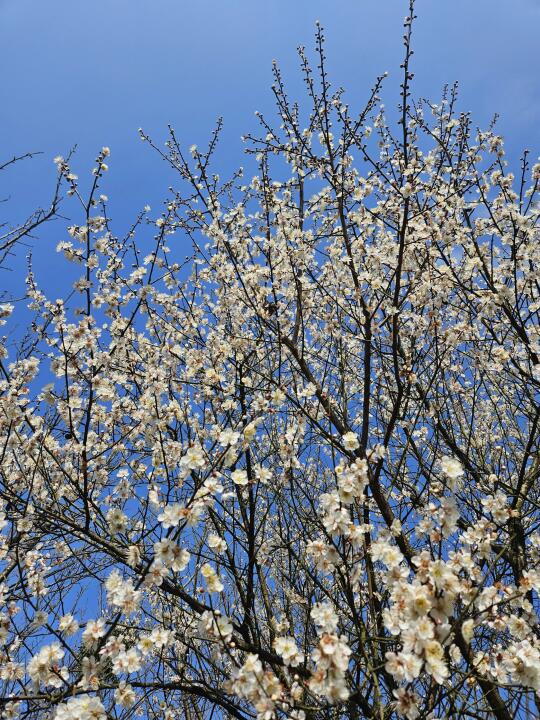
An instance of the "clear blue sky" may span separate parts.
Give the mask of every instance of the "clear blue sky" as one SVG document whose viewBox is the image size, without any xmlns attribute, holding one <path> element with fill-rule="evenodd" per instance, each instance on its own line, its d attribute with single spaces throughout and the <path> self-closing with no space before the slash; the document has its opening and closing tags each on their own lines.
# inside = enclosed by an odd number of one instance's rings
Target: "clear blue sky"
<svg viewBox="0 0 540 720">
<path fill-rule="evenodd" d="M 157 212 L 170 180 L 157 156 L 138 139 L 137 128 L 142 127 L 160 141 L 165 140 L 167 123 L 171 123 L 186 146 L 205 143 L 218 114 L 225 117 L 225 131 L 216 169 L 224 175 L 245 162 L 239 137 L 255 126 L 254 111 L 272 112 L 270 61 L 278 58 L 293 95 L 302 93 L 295 48 L 300 43 L 312 48 L 315 20 L 320 20 L 326 29 L 329 64 L 334 82 L 345 87 L 352 104 L 363 101 L 376 75 L 386 70 L 391 73 L 385 94 L 386 106 L 395 104 L 401 53 L 401 25 L 408 8 L 405 0 L 0 0 L 0 94 L 1 160 L 31 150 L 44 151 L 44 156 L 0 175 L 0 196 L 11 199 L 0 206 L 0 219 L 16 221 L 38 204 L 47 203 L 54 179 L 53 157 L 78 144 L 74 170 L 82 177 L 103 144 L 111 147 L 110 172 L 103 190 L 110 196 L 115 226 L 119 235 L 143 204 L 150 203 Z M 540 26 L 540 0 L 418 0 L 414 47 L 415 94 L 438 100 L 443 83 L 460 81 L 462 110 L 471 110 L 478 125 L 485 125 L 496 111 L 500 114 L 499 131 L 506 136 L 511 159 L 525 147 L 540 155 L 540 74 L 538 70 Z M 61 223 L 41 233 L 34 249 L 38 274 L 49 291 L 62 289 L 54 247 L 66 235 Z M 20 253 L 12 274 L 0 273 L 0 287 L 17 287 L 25 254 Z"/>
</svg>

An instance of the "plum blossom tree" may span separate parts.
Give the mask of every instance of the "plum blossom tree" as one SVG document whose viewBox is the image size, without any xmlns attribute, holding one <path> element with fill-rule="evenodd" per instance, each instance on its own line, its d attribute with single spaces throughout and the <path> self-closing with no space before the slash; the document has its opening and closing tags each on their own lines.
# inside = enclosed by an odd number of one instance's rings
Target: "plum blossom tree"
<svg viewBox="0 0 540 720">
<path fill-rule="evenodd" d="M 157 221 L 145 210 L 123 237 L 115 235 L 101 188 L 109 149 L 100 151 L 89 192 L 84 194 L 66 159 L 55 159 L 76 218 L 57 248 L 81 273 L 70 300 L 49 300 L 29 273 L 26 294 L 35 317 L 25 351 L 1 357 L 0 410 L 1 575 L 0 671 L 3 718 L 72 720 L 207 718 L 320 720 L 324 719 L 533 718 L 540 709 L 540 634 L 538 620 L 540 581 L 540 317 L 540 167 L 524 155 L 518 176 L 508 171 L 502 140 L 493 130 L 475 131 L 469 115 L 456 112 L 456 89 L 447 90 L 438 105 L 410 98 L 413 6 L 405 22 L 405 54 L 398 123 L 387 122 L 377 81 L 362 112 L 354 113 L 327 78 L 323 32 L 317 28 L 316 69 L 300 51 L 310 113 L 289 101 L 278 67 L 274 67 L 278 128 L 260 115 L 262 135 L 244 138 L 258 174 L 246 181 L 241 170 L 225 183 L 210 169 L 221 123 L 206 149 L 185 153 L 173 130 L 164 150 L 141 133 L 179 175 L 181 189 L 173 191 Z M 181 265 L 170 248 L 177 238 L 191 238 L 194 253 Z M 3 305 L 3 324 L 19 310 Z"/>
</svg>

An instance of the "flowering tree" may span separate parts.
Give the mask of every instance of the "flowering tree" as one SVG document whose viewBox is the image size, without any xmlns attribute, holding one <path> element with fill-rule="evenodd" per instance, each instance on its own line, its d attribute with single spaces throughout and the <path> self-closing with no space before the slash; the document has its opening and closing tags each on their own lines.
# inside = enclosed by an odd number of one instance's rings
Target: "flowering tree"
<svg viewBox="0 0 540 720">
<path fill-rule="evenodd" d="M 279 130 L 261 116 L 262 136 L 245 138 L 259 172 L 249 181 L 239 172 L 225 184 L 210 169 L 219 127 L 206 150 L 185 154 L 173 131 L 162 155 L 183 180 L 156 221 L 144 211 L 122 238 L 113 233 L 101 187 L 109 148 L 99 153 L 89 193 L 84 194 L 66 159 L 55 159 L 77 217 L 57 249 L 83 271 L 75 286 L 77 300 L 48 300 L 30 273 L 27 294 L 36 317 L 23 351 L 1 360 L 0 401 L 1 582 L 0 670 L 3 717 L 97 720 L 116 718 L 329 718 L 510 718 L 535 716 L 540 702 L 540 637 L 537 613 L 540 587 L 539 480 L 540 297 L 539 164 L 530 165 L 525 154 L 518 178 L 507 170 L 501 138 L 493 130 L 475 131 L 467 114 L 456 115 L 454 90 L 438 104 L 414 103 L 409 95 L 412 11 L 407 19 L 399 121 L 394 132 L 379 101 L 380 77 L 361 114 L 354 114 L 327 80 L 322 31 L 317 29 L 317 71 L 299 51 L 311 110 L 307 118 L 288 100 L 278 67 L 274 68 Z M 194 254 L 184 266 L 174 261 L 171 247 L 177 238 L 192 238 Z M 2 305 L 3 323 L 14 307 Z"/>
</svg>

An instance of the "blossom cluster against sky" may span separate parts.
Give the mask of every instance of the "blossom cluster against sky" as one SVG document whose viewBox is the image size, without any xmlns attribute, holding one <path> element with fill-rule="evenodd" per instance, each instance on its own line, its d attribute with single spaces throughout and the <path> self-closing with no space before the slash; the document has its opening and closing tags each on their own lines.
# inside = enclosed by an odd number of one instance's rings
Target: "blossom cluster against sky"
<svg viewBox="0 0 540 720">
<path fill-rule="evenodd" d="M 403 0 L 151 0 L 0 0 L 0 124 L 2 139 L 1 160 L 26 151 L 42 150 L 43 155 L 0 175 L 0 196 L 10 201 L 2 206 L 2 218 L 14 222 L 51 197 L 55 171 L 52 158 L 78 145 L 74 168 L 82 178 L 102 145 L 111 146 L 110 170 L 104 190 L 111 198 L 115 221 L 120 233 L 147 202 L 158 213 L 171 178 L 157 156 L 141 144 L 137 130 L 141 126 L 158 142 L 164 141 L 169 122 L 187 147 L 205 143 L 219 114 L 224 116 L 225 127 L 216 170 L 225 175 L 244 162 L 240 136 L 256 126 L 255 109 L 272 115 L 271 61 L 278 58 L 292 96 L 303 97 L 296 48 L 300 43 L 311 49 L 317 19 L 326 30 L 329 65 L 335 84 L 345 86 L 350 103 L 361 106 L 377 73 L 390 72 L 383 96 L 388 108 L 395 106 L 400 72 L 402 22 L 409 4 Z M 540 77 L 537 71 L 537 40 L 540 29 L 540 0 L 451 0 L 418 0 L 414 42 L 415 95 L 437 100 L 444 83 L 460 82 L 460 108 L 471 111 L 478 124 L 485 127 L 495 111 L 500 114 L 499 132 L 506 136 L 510 160 L 516 161 L 523 146 L 531 149 L 534 157 L 540 153 Z M 56 267 L 54 248 L 63 231 L 59 224 L 42 232 L 33 250 L 37 270 L 50 271 Z M 16 270 L 25 266 L 21 252 L 11 275 L 2 277 L 3 287 L 16 287 L 22 277 Z M 44 272 L 43 282 L 52 290 L 58 279 L 52 272 Z"/>
</svg>

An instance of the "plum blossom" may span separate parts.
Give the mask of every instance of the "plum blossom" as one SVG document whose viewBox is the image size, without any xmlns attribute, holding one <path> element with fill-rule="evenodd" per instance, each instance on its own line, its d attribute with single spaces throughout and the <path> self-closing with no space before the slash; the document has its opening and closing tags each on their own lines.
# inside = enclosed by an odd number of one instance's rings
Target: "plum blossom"
<svg viewBox="0 0 540 720">
<path fill-rule="evenodd" d="M 100 699 L 95 696 L 85 695 L 81 695 L 70 699 L 65 703 L 60 704 L 56 710 L 53 720 L 107 720 L 107 715 L 104 707 Z"/>
</svg>

